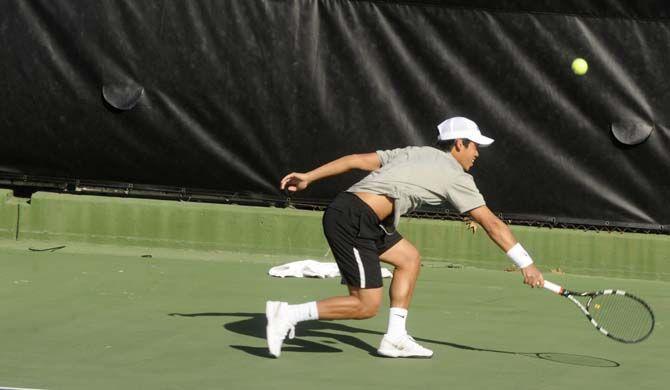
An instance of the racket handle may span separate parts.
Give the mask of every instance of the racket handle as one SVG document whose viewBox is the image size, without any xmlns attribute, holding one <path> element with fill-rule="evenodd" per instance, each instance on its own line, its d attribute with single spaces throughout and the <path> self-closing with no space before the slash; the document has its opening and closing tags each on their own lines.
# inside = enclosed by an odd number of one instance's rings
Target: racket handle
<svg viewBox="0 0 670 390">
<path fill-rule="evenodd" d="M 563 292 L 563 288 L 560 286 L 556 284 L 546 280 L 544 280 L 544 284 L 543 286 L 544 288 L 557 294 L 561 294 Z"/>
</svg>

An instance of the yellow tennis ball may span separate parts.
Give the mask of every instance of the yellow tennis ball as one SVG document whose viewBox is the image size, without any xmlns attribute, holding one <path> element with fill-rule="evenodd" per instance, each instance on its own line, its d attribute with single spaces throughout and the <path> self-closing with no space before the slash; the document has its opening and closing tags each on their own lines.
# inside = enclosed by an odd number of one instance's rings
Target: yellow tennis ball
<svg viewBox="0 0 670 390">
<path fill-rule="evenodd" d="M 580 76 L 585 74 L 588 70 L 588 64 L 584 59 L 580 58 L 577 58 L 573 60 L 572 65 L 572 69 L 575 74 Z"/>
</svg>

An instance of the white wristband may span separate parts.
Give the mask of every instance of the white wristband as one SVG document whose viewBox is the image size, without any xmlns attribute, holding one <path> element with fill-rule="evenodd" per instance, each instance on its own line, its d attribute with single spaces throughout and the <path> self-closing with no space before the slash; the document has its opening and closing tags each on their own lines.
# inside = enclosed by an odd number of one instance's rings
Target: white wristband
<svg viewBox="0 0 670 390">
<path fill-rule="evenodd" d="M 532 264 L 533 264 L 533 260 L 523 247 L 522 247 L 520 243 L 515 244 L 510 250 L 506 252 L 507 256 L 520 268 L 524 268 Z"/>
</svg>

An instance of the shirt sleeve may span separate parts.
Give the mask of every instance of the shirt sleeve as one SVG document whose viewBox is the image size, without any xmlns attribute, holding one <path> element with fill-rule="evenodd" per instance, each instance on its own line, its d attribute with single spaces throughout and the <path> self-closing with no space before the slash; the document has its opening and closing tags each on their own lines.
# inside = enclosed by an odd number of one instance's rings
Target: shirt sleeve
<svg viewBox="0 0 670 390">
<path fill-rule="evenodd" d="M 381 166 L 383 166 L 387 164 L 393 160 L 397 157 L 405 152 L 406 148 L 396 148 L 398 149 L 386 150 L 380 150 L 376 151 L 377 154 L 381 164 Z"/>
<path fill-rule="evenodd" d="M 458 175 L 450 186 L 448 192 L 449 199 L 455 208 L 457 208 L 460 213 L 464 213 L 486 204 L 484 199 L 477 187 L 472 176 L 468 174 L 464 173 L 462 175 Z"/>
</svg>

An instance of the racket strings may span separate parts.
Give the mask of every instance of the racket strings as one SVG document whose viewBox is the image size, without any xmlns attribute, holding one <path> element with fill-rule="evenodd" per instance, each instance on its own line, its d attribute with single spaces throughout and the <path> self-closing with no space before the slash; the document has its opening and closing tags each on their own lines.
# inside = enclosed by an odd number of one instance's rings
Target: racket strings
<svg viewBox="0 0 670 390">
<path fill-rule="evenodd" d="M 645 338 L 653 329 L 654 321 L 653 314 L 646 305 L 634 298 L 628 295 L 609 294 L 595 296 L 589 304 L 588 310 L 594 320 L 613 337 L 632 342 L 639 341 Z"/>
</svg>

